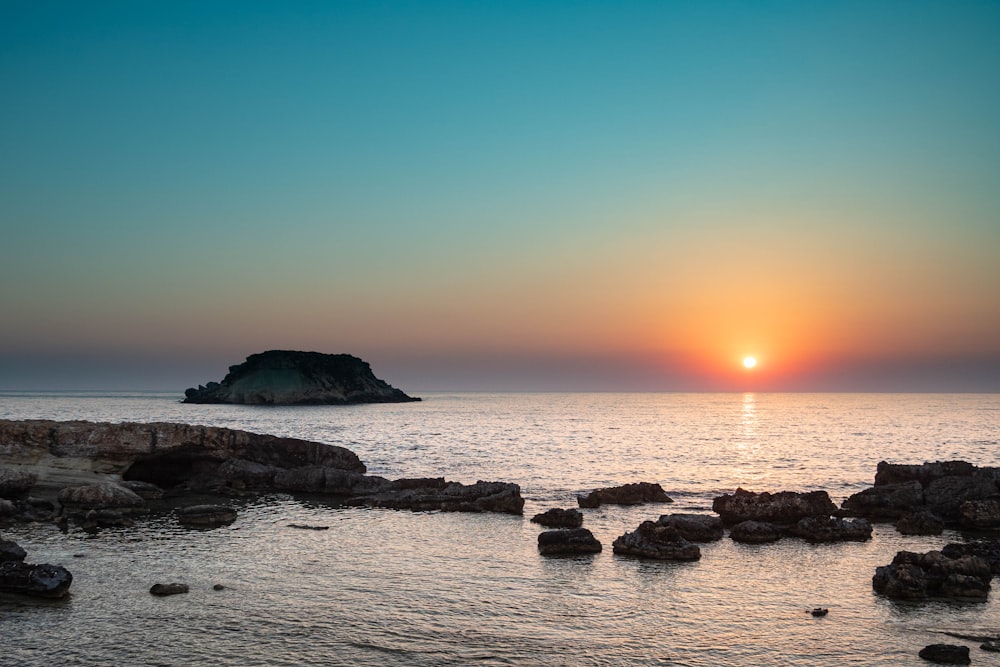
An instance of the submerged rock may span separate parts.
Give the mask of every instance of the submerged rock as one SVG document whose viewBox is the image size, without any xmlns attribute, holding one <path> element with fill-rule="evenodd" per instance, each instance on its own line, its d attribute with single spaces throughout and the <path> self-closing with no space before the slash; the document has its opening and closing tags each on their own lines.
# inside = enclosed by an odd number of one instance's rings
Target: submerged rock
<svg viewBox="0 0 1000 667">
<path fill-rule="evenodd" d="M 829 517 L 837 510 L 825 490 L 802 493 L 786 491 L 777 493 L 762 492 L 756 493 L 739 488 L 733 493 L 714 498 L 712 509 L 721 516 L 724 524 L 731 525 L 750 520 L 782 524 L 793 524 L 805 517 Z"/>
<path fill-rule="evenodd" d="M 971 664 L 969 649 L 967 646 L 942 644 L 933 644 L 925 647 L 918 652 L 919 657 L 925 660 L 939 664 L 953 664 L 966 665 Z"/>
<path fill-rule="evenodd" d="M 166 584 L 156 583 L 151 587 L 149 591 L 152 595 L 160 597 L 187 593 L 189 592 L 189 587 L 187 584 L 177 583 L 172 583 Z"/>
<path fill-rule="evenodd" d="M 595 508 L 603 504 L 636 505 L 649 502 L 668 503 L 673 502 L 658 483 L 639 482 L 613 487 L 597 489 L 584 496 L 577 497 L 579 507 L 586 508 Z"/>
<path fill-rule="evenodd" d="M 701 555 L 699 547 L 683 538 L 677 529 L 671 526 L 665 526 L 653 521 L 644 521 L 635 531 L 626 533 L 616 539 L 613 543 L 613 551 L 617 554 L 660 560 L 693 561 L 700 559 Z"/>
<path fill-rule="evenodd" d="M 577 528 L 581 526 L 583 522 L 583 515 L 577 509 L 572 509 L 552 508 L 543 513 L 536 514 L 530 521 L 541 525 L 553 528 Z"/>
<path fill-rule="evenodd" d="M 671 527 L 677 530 L 681 537 L 692 542 L 709 542 L 721 539 L 725 533 L 721 518 L 709 515 L 682 513 L 668 515 L 661 515 L 657 521 L 658 525 Z"/>
<path fill-rule="evenodd" d="M 181 525 L 193 527 L 214 527 L 232 524 L 237 519 L 237 513 L 233 508 L 223 505 L 204 504 L 178 508 L 175 512 Z"/>
<path fill-rule="evenodd" d="M 590 530 L 583 528 L 574 528 L 545 531 L 538 535 L 538 550 L 541 555 L 571 555 L 597 553 L 602 552 L 602 545 L 593 535 Z"/>
<path fill-rule="evenodd" d="M 0 562 L 0 592 L 13 593 L 45 598 L 62 598 L 68 593 L 73 578 L 71 573 L 61 566 L 45 564 L 34 565 L 15 560 Z"/>
<path fill-rule="evenodd" d="M 249 356 L 244 363 L 230 367 L 229 372 L 221 382 L 186 390 L 184 403 L 219 403 L 265 405 L 327 405 L 418 401 L 373 375 L 369 364 L 358 358 L 347 354 L 325 354 L 313 352 L 273 350 Z"/>
<path fill-rule="evenodd" d="M 990 590 L 993 573 L 987 560 L 974 556 L 962 556 L 958 558 L 950 558 L 939 551 L 931 551 L 923 554 L 904 551 L 899 551 L 890 565 L 877 567 L 872 580 L 873 590 L 890 598 L 906 600 L 920 600 L 928 598 L 953 598 L 985 601 Z"/>
</svg>

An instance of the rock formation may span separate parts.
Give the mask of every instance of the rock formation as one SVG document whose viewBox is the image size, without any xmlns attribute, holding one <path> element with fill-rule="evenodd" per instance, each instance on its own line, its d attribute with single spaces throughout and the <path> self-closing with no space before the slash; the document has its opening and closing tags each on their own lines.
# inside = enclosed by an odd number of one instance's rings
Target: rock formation
<svg viewBox="0 0 1000 667">
<path fill-rule="evenodd" d="M 602 545 L 593 535 L 590 530 L 583 528 L 575 528 L 544 531 L 538 535 L 538 550 L 541 555 L 572 555 L 598 553 L 602 551 Z"/>
<path fill-rule="evenodd" d="M 229 372 L 221 382 L 211 382 L 206 386 L 186 389 L 184 403 L 222 403 L 264 405 L 334 405 L 366 403 L 407 402 L 421 400 L 409 396 L 376 377 L 367 363 L 356 357 L 345 354 L 326 354 L 311 352 L 273 350 L 249 356 L 244 363 L 230 367 Z"/>
<path fill-rule="evenodd" d="M 543 513 L 536 514 L 530 521 L 546 527 L 555 528 L 577 528 L 583 525 L 583 517 L 582 513 L 575 509 L 552 508 Z"/>
<path fill-rule="evenodd" d="M 805 493 L 785 491 L 773 494 L 768 492 L 757 493 L 738 488 L 734 494 L 726 494 L 713 500 L 713 510 L 719 514 L 725 524 L 731 525 L 750 520 L 790 525 L 805 517 L 828 517 L 836 511 L 836 507 L 830 499 L 826 491 L 816 491 Z"/>
<path fill-rule="evenodd" d="M 969 648 L 967 646 L 943 644 L 938 643 L 926 646 L 918 652 L 918 656 L 925 660 L 939 664 L 948 664 L 967 665 L 971 664 Z"/>
<path fill-rule="evenodd" d="M 931 597 L 967 599 L 985 601 L 990 590 L 993 573 L 989 562 L 977 556 L 963 555 L 957 558 L 950 558 L 939 551 L 931 551 L 923 554 L 905 551 L 899 551 L 890 565 L 877 567 L 872 580 L 873 590 L 890 598 L 908 600 L 920 600 Z"/>
<path fill-rule="evenodd" d="M 749 544 L 761 544 L 775 542 L 779 540 L 783 537 L 783 530 L 777 525 L 769 522 L 750 520 L 745 520 L 733 526 L 730 531 L 730 535 L 731 539 L 737 542 Z"/>
<path fill-rule="evenodd" d="M 14 542 L 0 539 L 0 592 L 11 593 L 47 598 L 62 598 L 67 594 L 73 578 L 71 573 L 61 566 L 45 564 L 36 565 L 25 563 L 26 551 Z"/>
<path fill-rule="evenodd" d="M 707 515 L 678 513 L 669 515 L 663 515 L 656 521 L 659 525 L 672 527 L 677 530 L 681 537 L 692 542 L 709 542 L 721 539 L 724 533 L 723 523 L 719 517 Z"/>
<path fill-rule="evenodd" d="M 635 505 L 650 502 L 669 503 L 673 502 L 658 483 L 639 482 L 613 487 L 602 488 L 593 491 L 587 495 L 576 497 L 580 508 L 595 508 L 603 504 Z"/>
<path fill-rule="evenodd" d="M 626 533 L 614 540 L 613 545 L 613 553 L 657 560 L 694 561 L 701 558 L 700 548 L 684 539 L 676 528 L 651 521 L 644 521 L 635 531 Z"/>
</svg>

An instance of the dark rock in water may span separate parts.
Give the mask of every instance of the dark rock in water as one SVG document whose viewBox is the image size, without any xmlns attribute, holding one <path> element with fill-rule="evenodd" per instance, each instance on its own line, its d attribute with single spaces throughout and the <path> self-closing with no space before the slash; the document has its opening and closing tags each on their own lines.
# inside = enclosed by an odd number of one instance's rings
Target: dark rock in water
<svg viewBox="0 0 1000 667">
<path fill-rule="evenodd" d="M 218 591 L 224 590 L 226 588 L 224 585 L 220 584 L 217 584 L 213 585 L 213 590 Z"/>
<path fill-rule="evenodd" d="M 355 495 L 344 500 L 347 504 L 421 511 L 495 512 L 521 515 L 524 501 L 520 494 L 520 487 L 514 483 L 478 481 L 471 485 L 446 481 L 442 478 L 411 480 L 404 479 L 391 482 L 374 493 Z"/>
<path fill-rule="evenodd" d="M 789 534 L 800 537 L 810 542 L 819 543 L 845 541 L 865 541 L 872 538 L 872 526 L 866 519 L 862 518 L 850 520 L 842 518 L 841 517 L 806 517 L 801 519 L 792 527 L 788 530 Z"/>
<path fill-rule="evenodd" d="M 944 523 L 942 519 L 932 512 L 925 510 L 917 510 L 901 517 L 896 524 L 896 530 L 902 534 L 907 535 L 938 535 L 942 533 L 944 529 Z"/>
<path fill-rule="evenodd" d="M 140 497 L 144 500 L 156 500 L 161 499 L 164 495 L 164 490 L 155 484 L 138 480 L 125 480 L 119 485 L 128 489 Z"/>
<path fill-rule="evenodd" d="M 941 549 L 941 553 L 948 558 L 957 559 L 967 556 L 976 556 L 985 560 L 989 565 L 994 575 L 1000 575 L 1000 541 L 994 540 L 981 540 L 964 543 L 950 543 Z"/>
<path fill-rule="evenodd" d="M 132 491 L 120 485 L 112 483 L 103 483 L 63 488 L 59 493 L 58 498 L 63 507 L 63 515 L 76 521 L 86 530 L 93 530 L 100 527 L 127 526 L 133 525 L 132 517 L 149 512 L 143 499 Z"/>
<path fill-rule="evenodd" d="M 823 617 L 829 614 L 829 610 L 826 608 L 817 607 L 810 611 L 811 615 L 815 617 Z"/>
<path fill-rule="evenodd" d="M 404 402 L 420 400 L 409 396 L 376 377 L 367 362 L 351 355 L 279 350 L 273 350 L 249 356 L 244 363 L 230 367 L 229 372 L 220 383 L 209 383 L 208 386 L 186 389 L 184 403 L 213 403 L 271 405 L 330 405 L 368 403 Z"/>
<path fill-rule="evenodd" d="M 577 509 L 572 509 L 552 508 L 543 513 L 536 514 L 530 521 L 544 526 L 554 528 L 577 528 L 583 525 L 583 515 Z"/>
<path fill-rule="evenodd" d="M 37 481 L 37 475 L 34 473 L 13 469 L 4 468 L 0 470 L 0 498 L 13 499 L 25 498 Z"/>
<path fill-rule="evenodd" d="M 677 530 L 681 537 L 692 542 L 709 542 L 721 539 L 725 533 L 721 518 L 709 515 L 678 513 L 669 515 L 661 515 L 657 521 L 658 525 L 671 527 Z"/>
<path fill-rule="evenodd" d="M 920 600 L 932 597 L 985 601 L 990 590 L 993 573 L 987 560 L 974 556 L 964 556 L 957 558 L 950 558 L 938 551 L 932 551 L 922 554 L 904 551 L 899 551 L 890 565 L 877 567 L 872 580 L 873 590 L 894 599 Z"/>
<path fill-rule="evenodd" d="M 698 560 L 701 556 L 699 547 L 689 542 L 682 537 L 677 529 L 671 526 L 665 526 L 653 521 L 644 521 L 635 531 L 626 533 L 614 540 L 613 545 L 613 553 L 659 560 L 692 561 Z"/>
<path fill-rule="evenodd" d="M 587 528 L 574 528 L 572 529 L 561 529 L 541 532 L 538 537 L 538 550 L 541 555 L 569 555 L 598 553 L 602 551 L 602 545 Z"/>
<path fill-rule="evenodd" d="M 861 516 L 876 520 L 895 519 L 910 513 L 923 506 L 923 489 L 918 481 L 912 480 L 904 482 L 873 487 L 852 495 L 842 503 L 842 512 L 851 516 Z"/>
<path fill-rule="evenodd" d="M 749 544 L 759 544 L 775 542 L 782 538 L 783 532 L 780 526 L 769 522 L 748 520 L 737 524 L 731 528 L 730 533 L 731 539 L 737 542 Z"/>
<path fill-rule="evenodd" d="M 947 520 L 961 522 L 962 518 L 960 508 L 968 501 L 981 501 L 996 497 L 1000 491 L 991 473 L 977 471 L 971 475 L 965 476 L 945 476 L 931 482 L 924 490 L 924 498 L 926 506 L 932 511 Z"/>
<path fill-rule="evenodd" d="M 18 561 L 2 561 L 0 565 L 0 592 L 14 593 L 46 598 L 61 598 L 67 594 L 72 582 L 72 573 L 60 566 L 46 564 L 34 565 Z"/>
<path fill-rule="evenodd" d="M 237 517 L 236 511 L 230 507 L 221 505 L 204 504 L 178 508 L 175 512 L 181 525 L 193 527 L 213 527 L 231 524 Z"/>
<path fill-rule="evenodd" d="M 983 500 L 966 500 L 959 507 L 959 523 L 964 527 L 972 529 L 989 529 L 1000 528 L 1000 499 L 991 498 Z"/>
<path fill-rule="evenodd" d="M 763 492 L 757 493 L 738 488 L 733 495 L 728 494 L 715 498 L 713 502 L 713 510 L 719 514 L 725 524 L 731 525 L 750 520 L 782 524 L 793 524 L 805 517 L 816 516 L 828 517 L 837 510 L 826 491 L 800 493 L 787 491 L 776 493 Z"/>
<path fill-rule="evenodd" d="M 150 589 L 150 593 L 155 596 L 168 596 L 178 594 L 189 593 L 189 587 L 187 584 L 177 583 L 171 583 L 167 584 L 155 583 Z"/>
<path fill-rule="evenodd" d="M 602 488 L 593 491 L 587 495 L 577 497 L 579 507 L 586 508 L 595 508 L 603 504 L 636 505 L 649 502 L 668 503 L 673 502 L 658 483 L 639 482 L 613 487 Z"/>
<path fill-rule="evenodd" d="M 966 665 L 971 664 L 969 649 L 967 646 L 942 644 L 933 644 L 925 647 L 918 652 L 919 657 L 925 660 L 939 664 L 951 664 Z"/>
<path fill-rule="evenodd" d="M 329 530 L 329 526 L 318 526 L 302 524 L 290 523 L 287 527 L 298 529 L 320 531 Z"/>
<path fill-rule="evenodd" d="M 1000 642 L 995 640 L 991 640 L 985 642 L 980 645 L 980 649 L 989 652 L 1000 652 Z"/>
<path fill-rule="evenodd" d="M 947 476 L 968 476 L 973 474 L 978 468 L 972 464 L 964 461 L 949 461 L 927 462 L 920 464 L 892 464 L 881 460 L 877 465 L 874 486 L 880 486 L 912 481 L 918 481 L 924 488 L 935 480 Z"/>
<path fill-rule="evenodd" d="M 15 542 L 10 540 L 6 540 L 0 539 L 0 562 L 15 561 L 23 561 L 26 556 L 26 551 Z"/>
</svg>

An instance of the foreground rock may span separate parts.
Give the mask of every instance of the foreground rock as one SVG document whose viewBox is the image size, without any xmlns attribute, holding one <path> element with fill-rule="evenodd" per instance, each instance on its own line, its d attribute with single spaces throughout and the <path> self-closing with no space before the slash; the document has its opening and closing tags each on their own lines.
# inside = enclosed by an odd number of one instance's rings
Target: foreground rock
<svg viewBox="0 0 1000 667">
<path fill-rule="evenodd" d="M 658 483 L 638 482 L 612 487 L 597 489 L 586 495 L 576 497 L 580 508 L 595 508 L 603 504 L 636 505 L 649 502 L 666 503 L 673 502 Z"/>
<path fill-rule="evenodd" d="M 966 665 L 971 664 L 969 649 L 968 647 L 959 645 L 937 644 L 933 644 L 925 647 L 918 652 L 919 657 L 925 660 L 939 664 L 951 664 Z"/>
<path fill-rule="evenodd" d="M 577 509 L 572 509 L 552 508 L 543 513 L 536 514 L 531 520 L 533 523 L 537 523 L 543 526 L 553 528 L 577 528 L 583 525 L 583 515 Z"/>
<path fill-rule="evenodd" d="M 602 545 L 593 535 L 590 530 L 583 528 L 575 528 L 544 531 L 538 535 L 538 550 L 541 555 L 573 555 L 597 553 L 602 552 Z"/>
<path fill-rule="evenodd" d="M 15 542 L 10 540 L 6 540 L 0 539 L 0 562 L 19 561 L 23 561 L 26 556 L 26 551 Z"/>
<path fill-rule="evenodd" d="M 651 521 L 644 521 L 635 531 L 626 533 L 614 540 L 613 545 L 613 553 L 659 560 L 690 561 L 698 560 L 701 556 L 699 547 L 684 539 L 676 528 Z"/>
<path fill-rule="evenodd" d="M 368 403 L 404 402 L 421 400 L 409 396 L 376 377 L 367 363 L 356 357 L 345 354 L 326 354 L 311 352 L 273 350 L 249 356 L 244 363 L 230 367 L 229 372 L 221 382 L 211 382 L 206 386 L 186 389 L 184 403 L 214 403 L 265 405 L 330 405 Z"/>
<path fill-rule="evenodd" d="M 63 598 L 68 592 L 73 579 L 70 572 L 61 566 L 45 564 L 33 565 L 18 561 L 5 561 L 0 563 L 0 592 L 13 593 L 45 598 Z"/>
<path fill-rule="evenodd" d="M 237 517 L 237 512 L 230 507 L 222 505 L 203 504 L 179 508 L 175 512 L 180 523 L 185 526 L 207 528 L 228 525 L 234 522 Z"/>
<path fill-rule="evenodd" d="M 674 528 L 683 539 L 693 542 L 709 542 L 720 540 L 724 534 L 723 523 L 719 517 L 707 515 L 678 513 L 669 515 L 663 515 L 657 520 L 657 524 Z"/>
<path fill-rule="evenodd" d="M 874 591 L 894 599 L 907 600 L 922 600 L 928 598 L 950 598 L 985 601 L 991 586 L 992 573 L 990 565 L 985 559 L 975 556 L 962 556 L 958 558 L 950 558 L 938 551 L 932 551 L 922 554 L 904 551 L 899 551 L 890 565 L 877 567 L 872 582 Z"/>
<path fill-rule="evenodd" d="M 777 524 L 791 525 L 806 517 L 829 517 L 837 510 L 826 491 L 817 491 L 801 493 L 787 491 L 776 493 L 763 492 L 757 493 L 738 488 L 733 495 L 727 494 L 714 499 L 712 509 L 719 514 L 726 526 L 748 521 L 766 522 Z"/>
<path fill-rule="evenodd" d="M 851 496 L 843 503 L 842 510 L 846 514 L 874 519 L 896 519 L 916 511 L 928 511 L 939 517 L 947 524 L 968 528 L 1000 528 L 1000 488 L 996 482 L 1000 477 L 1000 468 L 981 468 L 964 461 L 943 461 L 913 465 L 891 464 L 883 461 L 878 464 L 874 486 Z"/>
</svg>

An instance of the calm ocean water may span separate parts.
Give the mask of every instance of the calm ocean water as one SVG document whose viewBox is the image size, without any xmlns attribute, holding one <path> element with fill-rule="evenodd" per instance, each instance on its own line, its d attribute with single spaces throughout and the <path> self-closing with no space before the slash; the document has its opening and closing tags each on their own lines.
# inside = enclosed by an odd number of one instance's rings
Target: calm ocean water
<svg viewBox="0 0 1000 667">
<path fill-rule="evenodd" d="M 621 558 L 610 553 L 614 538 L 661 513 L 710 510 L 712 497 L 742 487 L 757 491 L 826 489 L 836 502 L 872 483 L 877 461 L 910 462 L 957 458 L 983 465 L 1000 465 L 1000 395 L 548 394 L 425 394 L 422 404 L 280 408 L 181 405 L 176 394 L 0 393 L 0 418 L 86 419 L 93 421 L 179 421 L 311 439 L 351 448 L 374 473 L 390 477 L 439 476 L 462 482 L 502 480 L 521 484 L 526 517 L 412 512 L 351 508 L 281 496 L 239 502 L 240 516 L 232 526 L 210 531 L 184 531 L 168 515 L 152 517 L 134 528 L 63 534 L 51 526 L 17 526 L 3 532 L 29 550 L 29 560 L 63 564 L 75 574 L 71 598 L 48 604 L 0 596 L 0 665 L 534 665 L 913 665 L 920 647 L 949 639 L 941 631 L 1000 633 L 999 591 L 986 603 L 895 603 L 872 594 L 871 575 L 900 549 L 924 551 L 964 538 L 953 531 L 938 537 L 906 537 L 879 523 L 871 542 L 812 546 L 794 538 L 763 546 L 736 545 L 728 538 L 703 546 L 697 563 L 660 563 Z M 634 481 L 658 481 L 676 501 L 673 505 L 585 510 L 585 523 L 606 548 L 597 556 L 551 559 L 538 556 L 532 515 L 553 506 L 573 507 L 576 492 Z M 148 594 L 151 583 L 188 582 L 191 593 L 162 599 Z M 289 522 L 330 526 L 325 532 L 291 529 Z M 970 640 L 975 663 L 994 660 Z M 829 616 L 815 619 L 806 612 L 817 605 L 830 608 Z"/>
</svg>

